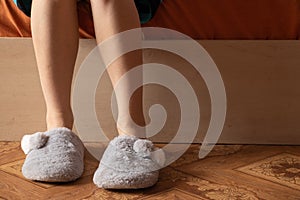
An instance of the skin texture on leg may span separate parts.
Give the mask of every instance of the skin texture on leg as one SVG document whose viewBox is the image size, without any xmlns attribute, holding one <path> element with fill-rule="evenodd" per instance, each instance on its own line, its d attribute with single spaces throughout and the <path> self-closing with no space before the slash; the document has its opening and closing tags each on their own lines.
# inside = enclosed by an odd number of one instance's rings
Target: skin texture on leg
<svg viewBox="0 0 300 200">
<path fill-rule="evenodd" d="M 73 116 L 70 103 L 71 84 L 73 75 L 74 66 L 78 49 L 78 42 L 79 38 L 78 33 L 77 4 L 77 0 L 53 0 L 49 1 L 37 0 L 33 0 L 32 6 L 31 21 L 32 36 L 41 84 L 46 104 L 47 112 L 46 118 L 48 130 L 57 127 L 66 127 L 72 129 L 73 123 Z"/>
<path fill-rule="evenodd" d="M 97 42 L 98 44 L 110 37 L 118 33 L 128 30 L 136 28 L 140 28 L 140 23 L 138 14 L 133 0 L 90 0 L 92 8 L 96 37 Z M 142 50 L 137 50 L 128 53 L 120 57 L 115 61 L 111 63 L 108 69 L 108 73 L 112 82 L 114 88 L 117 82 L 123 74 L 124 74 L 134 67 L 142 64 Z M 141 86 L 134 94 L 131 98 L 129 104 L 129 111 L 132 118 L 138 125 L 143 126 L 145 125 L 145 121 L 143 113 L 142 95 L 143 91 Z M 140 137 L 145 137 L 144 133 L 137 132 L 132 128 L 130 124 L 127 120 L 124 113 L 119 113 L 118 119 L 122 119 L 121 120 L 122 127 L 117 127 L 120 135 L 124 134 L 127 135 L 134 135 Z M 119 106 L 124 104 L 118 103 L 119 111 L 121 110 Z M 130 88 L 130 83 L 125 87 Z M 126 94 L 127 90 L 123 92 Z"/>
</svg>

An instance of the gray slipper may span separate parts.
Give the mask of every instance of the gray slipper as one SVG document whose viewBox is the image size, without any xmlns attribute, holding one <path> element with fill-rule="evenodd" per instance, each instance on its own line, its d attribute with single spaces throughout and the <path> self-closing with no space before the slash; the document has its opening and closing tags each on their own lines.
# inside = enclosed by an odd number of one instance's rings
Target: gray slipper
<svg viewBox="0 0 300 200">
<path fill-rule="evenodd" d="M 60 127 L 44 132 L 38 132 L 34 134 L 30 135 L 26 135 L 22 138 L 21 145 L 22 149 L 27 156 L 24 163 L 22 168 L 22 172 L 25 178 L 32 180 L 42 181 L 49 182 L 66 182 L 75 180 L 81 176 L 83 172 L 84 168 L 84 164 L 83 160 L 84 156 L 84 148 L 83 144 L 77 135 L 76 135 L 69 129 L 64 127 Z"/>
<path fill-rule="evenodd" d="M 103 155 L 98 168 L 95 173 L 93 179 L 94 183 L 99 187 L 107 189 L 133 189 L 146 188 L 154 185 L 158 181 L 159 170 L 163 164 L 164 160 L 164 155 L 162 150 L 155 151 L 155 153 L 153 153 L 155 149 L 151 141 L 142 139 L 132 136 L 118 136 L 111 141 L 108 146 Z"/>
</svg>

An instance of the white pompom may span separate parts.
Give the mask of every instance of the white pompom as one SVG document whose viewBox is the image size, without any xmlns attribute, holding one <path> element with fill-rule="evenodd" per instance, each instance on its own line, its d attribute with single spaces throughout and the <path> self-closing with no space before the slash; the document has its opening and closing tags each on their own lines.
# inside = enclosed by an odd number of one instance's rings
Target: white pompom
<svg viewBox="0 0 300 200">
<path fill-rule="evenodd" d="M 153 143 L 151 141 L 142 139 L 137 139 L 139 140 L 135 141 L 133 147 L 134 151 L 142 155 L 142 156 L 146 156 L 151 157 L 152 160 L 156 162 L 159 166 L 163 167 L 166 161 L 166 157 L 164 151 L 161 149 L 157 147 L 154 147 Z"/>
<path fill-rule="evenodd" d="M 24 153 L 27 154 L 32 150 L 34 149 L 38 149 L 44 146 L 46 143 L 48 139 L 48 135 L 47 137 L 43 132 L 39 132 L 29 135 L 24 135 L 21 141 L 21 147 Z"/>
<path fill-rule="evenodd" d="M 138 139 L 138 140 L 134 142 L 133 149 L 135 152 L 143 154 L 145 156 L 149 156 L 152 149 L 152 148 L 153 145 L 151 141 L 142 139 Z"/>
</svg>

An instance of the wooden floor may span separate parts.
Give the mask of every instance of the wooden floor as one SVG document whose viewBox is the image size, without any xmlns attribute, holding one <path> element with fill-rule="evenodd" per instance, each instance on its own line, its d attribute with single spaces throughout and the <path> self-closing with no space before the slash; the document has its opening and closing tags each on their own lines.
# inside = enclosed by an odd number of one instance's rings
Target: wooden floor
<svg viewBox="0 0 300 200">
<path fill-rule="evenodd" d="M 191 199 L 246 200 L 264 199 L 269 200 L 292 200 L 300 199 L 300 146 L 274 146 L 236 145 L 220 145 L 216 146 L 209 156 L 202 160 L 197 159 L 199 146 L 195 145 L 191 146 L 187 153 L 170 166 L 161 171 L 159 182 L 153 187 L 145 190 L 109 191 L 97 188 L 92 182 L 92 176 L 98 164 L 97 160 L 86 152 L 86 168 L 83 177 L 74 182 L 66 184 L 48 184 L 28 181 L 23 178 L 20 170 L 25 157 L 20 148 L 20 144 L 16 142 L 0 142 L 0 199 L 100 199 L 115 199 L 119 200 L 132 199 L 151 199 L 155 200 L 166 199 L 180 199 L 187 200 Z"/>
</svg>

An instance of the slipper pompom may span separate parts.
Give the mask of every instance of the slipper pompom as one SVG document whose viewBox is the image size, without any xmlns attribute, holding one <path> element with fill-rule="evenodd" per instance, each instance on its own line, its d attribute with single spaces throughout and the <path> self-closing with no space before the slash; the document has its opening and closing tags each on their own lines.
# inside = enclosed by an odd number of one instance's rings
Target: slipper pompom
<svg viewBox="0 0 300 200">
<path fill-rule="evenodd" d="M 155 147 L 151 141 L 143 139 L 139 139 L 135 141 L 133 145 L 133 150 L 139 154 L 144 157 L 149 157 L 154 161 L 161 167 L 163 167 L 165 163 L 166 159 L 164 151 L 162 149 Z"/>
<path fill-rule="evenodd" d="M 150 156 L 152 150 L 153 144 L 151 141 L 142 139 L 139 139 L 135 141 L 133 145 L 133 150 L 138 153 L 141 154 L 143 155 L 141 156 Z"/>
<path fill-rule="evenodd" d="M 38 149 L 43 147 L 47 142 L 48 138 L 43 132 L 39 132 L 29 135 L 24 135 L 21 141 L 21 147 L 24 153 L 27 154 L 32 150 L 34 149 Z"/>
</svg>

